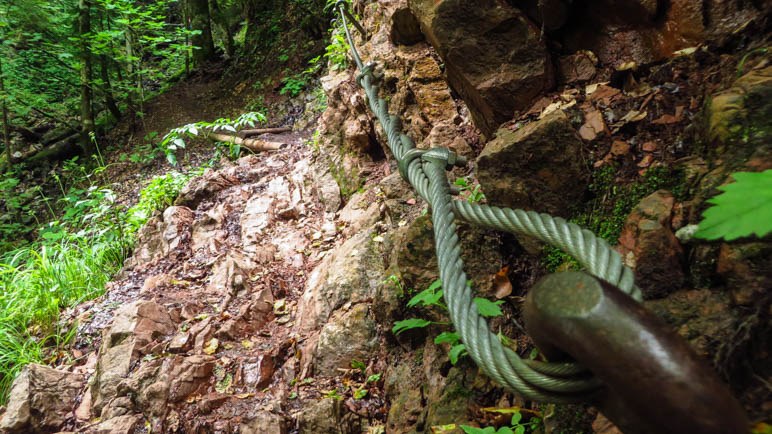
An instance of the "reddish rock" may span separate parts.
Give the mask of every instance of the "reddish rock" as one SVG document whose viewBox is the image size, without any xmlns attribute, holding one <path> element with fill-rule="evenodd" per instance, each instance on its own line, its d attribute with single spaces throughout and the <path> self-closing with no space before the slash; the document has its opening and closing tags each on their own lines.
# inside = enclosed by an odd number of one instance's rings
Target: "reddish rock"
<svg viewBox="0 0 772 434">
<path fill-rule="evenodd" d="M 644 198 L 631 213 L 626 222 L 619 240 L 621 253 L 635 270 L 637 284 L 647 299 L 658 298 L 680 288 L 684 281 L 683 261 L 683 251 L 671 228 L 670 222 L 674 201 L 672 194 L 664 190 L 660 190 Z"/>
<path fill-rule="evenodd" d="M 559 59 L 559 78 L 562 83 L 569 84 L 591 80 L 596 75 L 596 67 L 598 60 L 596 56 L 590 51 L 581 51 L 568 56 L 564 56 Z"/>
<path fill-rule="evenodd" d="M 496 138 L 487 144 L 477 160 L 476 174 L 483 191 L 490 202 L 499 206 L 530 209 L 561 216 L 566 216 L 571 208 L 581 200 L 588 177 L 582 162 L 583 144 L 568 119 L 562 111 L 558 110 L 542 119 L 528 124 L 516 131 L 503 128 L 498 130 Z"/>
<path fill-rule="evenodd" d="M 83 375 L 60 371 L 46 366 L 31 364 L 25 367 L 14 381 L 9 397 L 8 406 L 0 422 L 0 431 L 9 434 L 28 434 L 35 433 L 56 432 L 62 427 L 66 420 L 72 417 L 76 400 L 86 382 Z"/>
<path fill-rule="evenodd" d="M 544 42 L 539 30 L 524 14 L 504 0 L 487 0 L 472 2 L 457 0 L 409 0 L 410 8 L 416 16 L 427 39 L 444 60 L 449 83 L 464 99 L 477 126 L 488 136 L 492 136 L 498 126 L 512 118 L 514 112 L 527 109 L 540 92 L 552 85 L 553 75 Z"/>
</svg>

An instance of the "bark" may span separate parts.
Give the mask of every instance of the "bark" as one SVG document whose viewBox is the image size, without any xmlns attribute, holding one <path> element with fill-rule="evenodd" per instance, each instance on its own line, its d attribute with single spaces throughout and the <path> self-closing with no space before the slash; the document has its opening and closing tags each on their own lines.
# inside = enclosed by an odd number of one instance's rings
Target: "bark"
<svg viewBox="0 0 772 434">
<path fill-rule="evenodd" d="M 95 125 L 92 104 L 93 93 L 91 80 L 92 76 L 92 56 L 88 39 L 91 28 L 90 10 L 91 4 L 91 0 L 79 0 L 79 11 L 78 28 L 81 41 L 81 99 L 80 103 L 81 125 L 81 134 L 80 143 L 87 154 L 91 154 L 92 146 L 90 137 L 94 130 Z"/>
<path fill-rule="evenodd" d="M 187 0 L 187 13 L 190 19 L 192 30 L 197 30 L 201 33 L 192 36 L 191 40 L 193 45 L 197 47 L 193 52 L 193 59 L 196 64 L 200 65 L 214 58 L 214 47 L 211 26 L 211 20 L 208 0 Z"/>
<path fill-rule="evenodd" d="M 248 129 L 238 131 L 237 135 L 240 137 L 245 137 L 263 134 L 275 134 L 287 132 L 291 132 L 293 128 L 289 127 L 277 127 L 273 128 Z"/>
<path fill-rule="evenodd" d="M 80 150 L 77 144 L 81 137 L 81 132 L 76 132 L 42 149 L 30 151 L 22 155 L 20 159 L 29 163 L 33 163 L 45 161 L 61 161 L 72 157 L 78 154 Z"/>
<path fill-rule="evenodd" d="M 285 143 L 264 141 L 259 139 L 250 139 L 213 132 L 208 134 L 207 137 L 211 140 L 229 143 L 233 143 L 244 147 L 254 152 L 278 150 L 289 146 Z"/>
<path fill-rule="evenodd" d="M 109 59 L 104 55 L 100 55 L 100 71 L 102 83 L 102 93 L 103 91 L 106 106 L 116 121 L 121 119 L 121 114 L 113 94 L 109 73 Z"/>
</svg>

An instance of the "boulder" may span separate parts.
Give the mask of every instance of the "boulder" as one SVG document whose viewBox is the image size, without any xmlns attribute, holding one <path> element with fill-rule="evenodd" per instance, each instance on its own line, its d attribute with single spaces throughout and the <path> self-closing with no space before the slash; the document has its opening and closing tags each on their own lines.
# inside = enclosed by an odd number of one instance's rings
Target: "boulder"
<svg viewBox="0 0 772 434">
<path fill-rule="evenodd" d="M 637 285 L 641 288 L 645 299 L 660 298 L 682 287 L 685 277 L 683 266 L 683 251 L 670 226 L 674 200 L 672 194 L 664 189 L 645 197 L 633 210 L 625 222 L 620 239 L 620 252 L 628 265 L 634 267 Z"/>
<path fill-rule="evenodd" d="M 241 425 L 239 429 L 239 433 L 244 434 L 287 434 L 287 425 L 286 421 L 282 416 L 265 411 L 260 411 L 248 422 Z"/>
<path fill-rule="evenodd" d="M 132 364 L 142 356 L 148 354 L 159 353 L 164 349 L 160 341 L 175 331 L 175 327 L 166 308 L 154 302 L 140 300 L 121 307 L 115 312 L 112 325 L 103 332 L 102 343 L 94 381 L 91 387 L 93 403 L 92 414 L 99 414 L 106 403 L 115 396 L 120 382 L 128 376 Z"/>
<path fill-rule="evenodd" d="M 85 434 L 131 434 L 135 433 L 135 429 L 139 426 L 142 419 L 141 415 L 125 415 L 106 420 L 99 423 L 86 429 Z"/>
<path fill-rule="evenodd" d="M 539 120 L 531 123 L 515 131 L 505 128 L 498 129 L 496 138 L 487 144 L 477 159 L 476 174 L 489 203 L 500 206 L 529 209 L 565 217 L 571 208 L 580 202 L 587 184 L 589 175 L 583 163 L 583 144 L 565 114 L 559 110 Z"/>
<path fill-rule="evenodd" d="M 391 268 L 399 271 L 399 275 L 406 288 L 417 292 L 425 289 L 438 278 L 438 271 L 432 221 L 429 216 L 422 216 L 405 226 L 395 237 L 395 249 L 391 256 L 392 260 Z M 461 256 L 464 261 L 464 268 L 472 282 L 474 290 L 479 293 L 489 293 L 493 286 L 492 277 L 500 269 L 499 265 L 503 263 L 503 259 L 500 253 L 501 249 L 501 241 L 497 235 L 473 225 L 460 224 L 459 229 L 459 235 L 461 246 Z"/>
<path fill-rule="evenodd" d="M 503 0 L 486 0 L 471 2 L 460 0 L 409 0 L 409 7 L 418 19 L 425 36 L 443 59 L 449 83 L 461 96 L 467 104 L 476 125 L 488 136 L 492 135 L 499 125 L 511 119 L 515 111 L 527 109 L 538 94 L 552 85 L 553 75 L 545 45 L 538 28 L 522 13 Z"/>
<path fill-rule="evenodd" d="M 339 373 L 338 368 L 349 368 L 352 360 L 369 360 L 373 355 L 378 343 L 376 332 L 376 324 L 370 311 L 372 309 L 365 303 L 360 303 L 352 306 L 348 309 L 341 309 L 335 312 L 322 329 L 315 352 L 314 361 L 316 375 L 335 376 Z"/>
<path fill-rule="evenodd" d="M 19 433 L 42 433 L 58 431 L 67 420 L 73 417 L 73 412 L 77 398 L 86 382 L 83 375 L 71 373 L 36 364 L 30 364 L 25 367 L 14 381 L 10 392 L 8 406 L 0 422 L 0 431 L 10 434 Z"/>
<path fill-rule="evenodd" d="M 194 178 L 186 185 L 183 188 L 175 201 L 175 205 L 184 206 L 195 209 L 202 200 L 213 197 L 216 193 L 232 186 L 240 183 L 239 179 L 231 173 L 223 170 L 215 171 L 211 169 L 207 169 L 203 175 Z"/>
<path fill-rule="evenodd" d="M 304 293 L 298 304 L 296 328 L 300 334 L 305 334 L 325 324 L 334 311 L 342 307 L 348 302 L 357 303 L 368 301 L 381 297 L 379 293 L 382 283 L 386 278 L 380 244 L 372 242 L 375 232 L 371 229 L 359 232 L 335 250 L 333 254 L 327 255 L 319 265 L 309 275 Z"/>
<path fill-rule="evenodd" d="M 137 245 L 133 255 L 127 263 L 130 266 L 143 265 L 174 253 L 184 253 L 189 246 L 191 231 L 191 226 L 194 220 L 194 214 L 192 210 L 183 206 L 173 206 L 167 208 L 161 216 L 152 217 L 140 230 L 137 236 Z"/>
</svg>

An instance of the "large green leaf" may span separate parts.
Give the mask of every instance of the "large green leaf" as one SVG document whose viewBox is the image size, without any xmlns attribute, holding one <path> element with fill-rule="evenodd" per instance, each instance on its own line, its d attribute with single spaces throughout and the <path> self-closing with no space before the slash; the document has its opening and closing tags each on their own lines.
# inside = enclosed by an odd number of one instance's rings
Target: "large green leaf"
<svg viewBox="0 0 772 434">
<path fill-rule="evenodd" d="M 714 205 L 703 213 L 703 218 L 695 237 L 711 240 L 723 238 L 729 241 L 742 237 L 753 235 L 763 237 L 772 231 L 772 169 L 757 173 L 739 172 L 732 175 L 736 182 L 719 187 L 722 193 L 707 201 Z"/>
</svg>

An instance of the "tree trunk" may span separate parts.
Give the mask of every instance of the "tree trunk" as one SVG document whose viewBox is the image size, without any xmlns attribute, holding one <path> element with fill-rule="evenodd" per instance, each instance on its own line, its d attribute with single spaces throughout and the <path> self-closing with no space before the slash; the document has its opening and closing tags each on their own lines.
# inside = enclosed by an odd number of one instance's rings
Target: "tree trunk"
<svg viewBox="0 0 772 434">
<path fill-rule="evenodd" d="M 244 147 L 254 152 L 278 150 L 287 147 L 289 144 L 278 142 L 270 142 L 258 139 L 253 139 L 243 138 L 235 136 L 211 132 L 205 137 L 215 141 L 229 143 L 233 143 Z"/>
<path fill-rule="evenodd" d="M 92 57 L 89 40 L 91 29 L 90 12 L 91 0 L 79 0 L 79 10 L 78 31 L 81 41 L 81 99 L 80 103 L 81 125 L 81 133 L 80 144 L 88 156 L 92 151 L 91 135 L 94 131 L 95 125 L 92 104 L 93 95 L 91 79 L 92 77 Z"/>
<path fill-rule="evenodd" d="M 191 21 L 192 30 L 200 31 L 200 33 L 192 36 L 192 43 L 196 48 L 193 52 L 193 59 L 196 64 L 200 65 L 210 60 L 214 57 L 214 47 L 211 26 L 211 20 L 208 0 L 187 0 L 187 11 Z"/>
<path fill-rule="evenodd" d="M 233 36 L 227 15 L 220 9 L 218 0 L 210 0 L 210 8 L 212 20 L 214 22 L 220 27 L 223 33 L 224 41 L 223 45 L 224 45 L 226 53 L 231 58 L 235 52 L 235 48 Z"/>
<path fill-rule="evenodd" d="M 117 122 L 121 117 L 121 113 L 113 94 L 112 87 L 109 75 L 109 59 L 104 55 L 100 55 L 100 65 L 101 69 L 100 71 L 102 83 L 102 91 L 104 95 L 106 106 Z"/>
<path fill-rule="evenodd" d="M 5 88 L 5 79 L 3 73 L 2 56 L 0 56 L 0 98 L 2 109 L 3 135 L 7 160 L 8 168 L 10 168 L 13 161 L 13 153 L 10 140 L 10 132 L 8 111 L 7 104 L 7 96 Z"/>
</svg>

